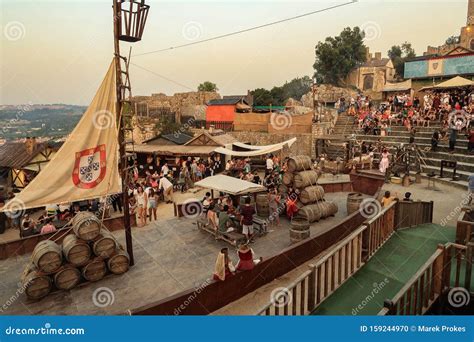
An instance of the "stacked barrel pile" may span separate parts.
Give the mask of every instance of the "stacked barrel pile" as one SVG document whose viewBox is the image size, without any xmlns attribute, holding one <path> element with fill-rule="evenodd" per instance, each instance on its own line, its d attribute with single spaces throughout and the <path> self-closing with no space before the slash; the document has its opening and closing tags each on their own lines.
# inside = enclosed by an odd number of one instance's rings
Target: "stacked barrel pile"
<svg viewBox="0 0 474 342">
<path fill-rule="evenodd" d="M 32 253 L 30 262 L 26 267 L 22 278 L 23 290 L 30 299 L 39 299 L 46 296 L 53 290 L 70 290 L 82 282 L 92 282 L 100 280 L 109 272 L 113 274 L 122 274 L 129 270 L 129 256 L 111 233 L 103 227 L 100 221 L 93 213 L 85 212 L 80 212 L 71 221 L 73 233 L 66 236 L 61 245 L 51 240 L 46 240 L 37 244 Z"/>
<path fill-rule="evenodd" d="M 290 186 L 299 190 L 299 200 L 297 204 L 299 209 L 297 214 L 292 220 L 290 231 L 290 241 L 297 242 L 309 238 L 310 234 L 310 224 L 328 217 L 333 216 L 337 213 L 338 209 L 336 203 L 324 201 L 324 189 L 316 184 L 320 175 L 319 171 L 314 170 L 312 160 L 307 156 L 297 156 L 289 159 L 287 165 L 287 172 L 284 173 L 280 193 L 285 193 Z"/>
</svg>

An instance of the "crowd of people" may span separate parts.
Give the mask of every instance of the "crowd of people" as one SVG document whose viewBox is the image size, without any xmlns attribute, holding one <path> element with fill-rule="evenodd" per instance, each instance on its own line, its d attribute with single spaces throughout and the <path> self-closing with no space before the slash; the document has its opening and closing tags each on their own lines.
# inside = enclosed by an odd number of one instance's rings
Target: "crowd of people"
<svg viewBox="0 0 474 342">
<path fill-rule="evenodd" d="M 474 114 L 474 91 L 466 89 L 456 89 L 449 91 L 426 92 L 421 99 L 417 96 L 412 97 L 406 93 L 402 93 L 389 96 L 386 101 L 377 106 L 373 104 L 369 97 L 358 96 L 347 101 L 341 98 L 336 105 L 339 111 L 344 110 L 350 115 L 355 116 L 358 129 L 366 135 L 374 135 L 383 137 L 392 135 L 392 125 L 403 125 L 409 133 L 409 142 L 414 143 L 419 127 L 441 126 L 433 129 L 431 140 L 431 149 L 436 152 L 440 141 L 445 140 L 449 141 L 449 151 L 453 154 L 459 134 L 465 134 L 468 140 L 468 152 L 474 152 L 474 127 L 471 123 L 471 119 Z"/>
</svg>

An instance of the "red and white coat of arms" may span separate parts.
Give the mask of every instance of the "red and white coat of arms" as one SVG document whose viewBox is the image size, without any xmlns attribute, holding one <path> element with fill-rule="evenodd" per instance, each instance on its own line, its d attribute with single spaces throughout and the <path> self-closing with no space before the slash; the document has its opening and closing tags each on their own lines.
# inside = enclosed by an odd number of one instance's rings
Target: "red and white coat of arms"
<svg viewBox="0 0 474 342">
<path fill-rule="evenodd" d="M 95 187 L 105 178 L 106 172 L 106 149 L 104 144 L 96 147 L 84 150 L 76 153 L 76 156 L 72 179 L 75 186 L 84 189 L 90 189 Z"/>
</svg>

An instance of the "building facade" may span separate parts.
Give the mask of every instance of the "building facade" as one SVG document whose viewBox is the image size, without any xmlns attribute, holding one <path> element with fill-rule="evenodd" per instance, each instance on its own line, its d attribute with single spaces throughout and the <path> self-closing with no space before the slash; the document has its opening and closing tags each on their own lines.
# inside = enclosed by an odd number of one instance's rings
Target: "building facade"
<svg viewBox="0 0 474 342">
<path fill-rule="evenodd" d="M 395 80 L 395 69 L 392 61 L 388 58 L 382 58 L 382 54 L 380 52 L 376 52 L 374 56 L 373 56 L 367 47 L 367 58 L 366 62 L 352 71 L 349 75 L 346 81 L 347 85 L 354 86 L 365 94 L 370 96 L 374 99 L 382 99 L 382 91 L 386 83 Z"/>
</svg>

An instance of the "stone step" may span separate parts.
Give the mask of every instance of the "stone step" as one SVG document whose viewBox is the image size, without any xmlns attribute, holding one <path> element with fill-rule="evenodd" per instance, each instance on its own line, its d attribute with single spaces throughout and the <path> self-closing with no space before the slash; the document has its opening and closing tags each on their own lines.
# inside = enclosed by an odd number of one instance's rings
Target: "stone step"
<svg viewBox="0 0 474 342">
<path fill-rule="evenodd" d="M 456 173 L 457 177 L 462 181 L 463 181 L 467 182 L 469 176 L 473 173 L 460 170 L 457 170 Z M 434 172 L 438 177 L 440 174 L 440 170 L 438 167 L 430 166 L 426 166 L 424 167 L 423 168 L 423 172 L 427 174 L 431 172 Z M 449 169 L 445 169 L 443 172 L 444 179 L 448 179 L 452 178 L 453 174 L 453 170 Z"/>
<path fill-rule="evenodd" d="M 365 135 L 357 134 L 357 140 L 364 140 L 377 141 L 379 140 L 385 143 L 386 142 L 409 143 L 409 137 L 405 136 L 398 136 L 392 135 L 383 137 L 378 135 Z M 427 137 L 415 136 L 415 144 L 427 144 L 431 146 L 431 137 Z M 464 147 L 467 149 L 468 140 L 463 137 L 459 137 L 456 142 L 456 146 Z M 447 140 L 443 140 L 439 142 L 438 146 L 442 146 L 444 145 L 449 146 L 449 142 Z"/>
<path fill-rule="evenodd" d="M 454 154 L 458 154 L 462 155 L 467 154 L 467 150 L 466 148 L 457 146 L 454 150 Z M 446 144 L 440 144 L 438 147 L 437 151 L 440 152 L 444 152 L 448 154 L 449 150 L 447 142 Z M 400 145 L 400 142 L 387 141 L 383 141 L 383 143 L 389 147 L 394 148 Z M 430 148 L 431 148 L 431 144 L 418 143 L 416 144 L 420 149 L 424 150 Z M 371 140 L 358 137 L 358 141 L 364 141 L 367 143 L 373 143 L 377 141 L 373 139 Z M 373 137 L 377 137 L 379 136 L 375 136 Z"/>
<path fill-rule="evenodd" d="M 457 161 L 457 171 L 463 171 L 469 173 L 469 174 L 474 173 L 474 164 L 468 163 L 461 161 Z M 426 163 L 429 166 L 433 166 L 440 170 L 441 165 L 441 161 L 440 159 L 428 158 L 423 158 L 423 159 Z"/>
<path fill-rule="evenodd" d="M 466 154 L 461 154 L 455 153 L 451 154 L 447 152 L 435 152 L 429 151 L 424 154 L 429 158 L 431 158 L 443 160 L 460 161 L 473 164 L 474 166 L 474 155 Z"/>
<path fill-rule="evenodd" d="M 456 187 L 462 190 L 467 191 L 468 187 L 468 182 L 464 180 L 453 181 L 452 179 L 446 178 L 440 178 L 435 176 L 435 183 L 438 184 L 443 184 Z M 426 180 L 430 178 L 426 173 L 421 173 L 422 177 L 422 178 Z"/>
</svg>

